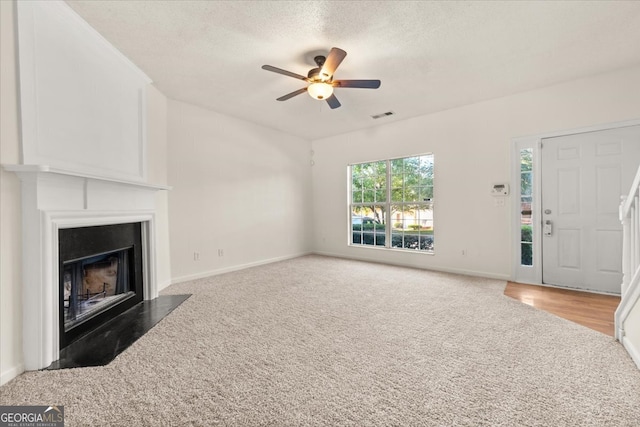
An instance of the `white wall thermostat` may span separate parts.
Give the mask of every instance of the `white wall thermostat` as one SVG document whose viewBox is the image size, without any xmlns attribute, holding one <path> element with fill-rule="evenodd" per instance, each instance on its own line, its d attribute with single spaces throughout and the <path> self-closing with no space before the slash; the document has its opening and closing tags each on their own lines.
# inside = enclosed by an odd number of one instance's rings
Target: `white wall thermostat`
<svg viewBox="0 0 640 427">
<path fill-rule="evenodd" d="M 491 195 L 494 196 L 505 196 L 509 195 L 509 184 L 505 183 L 495 183 L 497 184 L 492 184 L 491 191 Z"/>
</svg>

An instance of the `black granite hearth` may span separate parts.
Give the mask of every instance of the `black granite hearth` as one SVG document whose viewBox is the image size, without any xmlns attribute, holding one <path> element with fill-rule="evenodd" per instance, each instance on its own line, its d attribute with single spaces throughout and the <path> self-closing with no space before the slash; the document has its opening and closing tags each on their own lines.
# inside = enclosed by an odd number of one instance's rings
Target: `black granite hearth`
<svg viewBox="0 0 640 427">
<path fill-rule="evenodd" d="M 150 301 L 143 301 L 99 327 L 83 336 L 60 351 L 60 359 L 54 362 L 46 369 L 50 370 L 94 366 L 102 366 L 111 362 L 114 358 L 147 332 L 191 295 L 164 295 Z"/>
</svg>

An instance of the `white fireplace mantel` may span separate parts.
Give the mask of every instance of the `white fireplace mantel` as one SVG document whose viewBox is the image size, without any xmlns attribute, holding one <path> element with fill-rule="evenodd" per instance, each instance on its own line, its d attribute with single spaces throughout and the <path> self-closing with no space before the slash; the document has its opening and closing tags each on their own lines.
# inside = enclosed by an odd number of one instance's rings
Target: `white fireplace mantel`
<svg viewBox="0 0 640 427">
<path fill-rule="evenodd" d="M 127 180 L 104 177 L 97 175 L 87 174 L 75 171 L 58 168 L 47 165 L 35 165 L 13 164 L 2 164 L 3 168 L 8 171 L 14 172 L 20 176 L 22 180 L 29 179 L 39 174 L 49 174 L 65 176 L 76 177 L 88 180 L 95 180 L 130 186 L 145 188 L 152 190 L 171 190 L 170 186 L 154 184 L 149 184 L 144 182 Z"/>
<path fill-rule="evenodd" d="M 17 173 L 22 183 L 23 283 L 23 344 L 25 368 L 30 371 L 45 368 L 59 358 L 59 280 L 58 229 L 136 222 L 142 223 L 143 256 L 143 296 L 146 301 L 157 297 L 156 263 L 155 256 L 155 192 L 162 190 L 170 190 L 168 186 L 96 176 L 42 165 L 3 165 L 5 170 Z"/>
</svg>

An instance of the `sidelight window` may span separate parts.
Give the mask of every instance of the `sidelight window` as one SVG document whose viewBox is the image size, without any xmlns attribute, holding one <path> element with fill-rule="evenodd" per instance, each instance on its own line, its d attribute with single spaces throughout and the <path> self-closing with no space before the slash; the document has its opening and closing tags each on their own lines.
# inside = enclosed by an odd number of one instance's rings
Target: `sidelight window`
<svg viewBox="0 0 640 427">
<path fill-rule="evenodd" d="M 533 224 L 532 220 L 533 184 L 533 148 L 520 149 L 520 221 L 521 237 L 520 241 L 521 253 L 521 265 L 526 266 L 533 266 Z"/>
</svg>

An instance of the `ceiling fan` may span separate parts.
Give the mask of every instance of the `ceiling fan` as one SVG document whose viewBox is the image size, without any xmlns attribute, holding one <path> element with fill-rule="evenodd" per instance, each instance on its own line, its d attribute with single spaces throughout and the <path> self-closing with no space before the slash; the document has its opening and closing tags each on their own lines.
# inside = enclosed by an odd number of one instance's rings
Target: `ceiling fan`
<svg viewBox="0 0 640 427">
<path fill-rule="evenodd" d="M 313 68 L 308 72 L 307 77 L 275 67 L 268 65 L 262 65 L 262 69 L 285 75 L 308 82 L 308 86 L 277 98 L 278 101 L 285 101 L 306 91 L 312 98 L 320 100 L 326 100 L 331 109 L 339 108 L 341 104 L 333 93 L 334 88 L 357 88 L 376 89 L 380 87 L 381 80 L 333 80 L 333 76 L 336 70 L 347 54 L 344 50 L 333 47 L 327 56 L 318 55 L 313 58 L 318 68 Z"/>
</svg>

